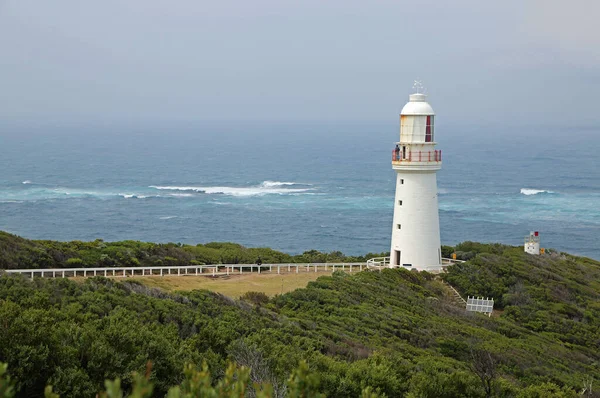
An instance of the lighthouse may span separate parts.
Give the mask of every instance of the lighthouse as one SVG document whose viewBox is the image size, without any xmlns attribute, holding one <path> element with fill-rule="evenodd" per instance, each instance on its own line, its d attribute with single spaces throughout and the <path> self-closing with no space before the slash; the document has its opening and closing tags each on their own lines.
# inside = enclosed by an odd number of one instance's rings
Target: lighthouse
<svg viewBox="0 0 600 398">
<path fill-rule="evenodd" d="M 532 231 L 528 237 L 525 237 L 524 247 L 524 251 L 527 253 L 535 255 L 539 255 L 540 254 L 542 249 L 540 249 L 540 239 L 539 232 L 537 231 Z"/>
<path fill-rule="evenodd" d="M 441 269 L 442 260 L 441 255 L 437 184 L 436 173 L 441 169 L 442 159 L 441 150 L 436 150 L 434 122 L 435 114 L 425 95 L 419 82 L 415 82 L 416 93 L 409 95 L 409 101 L 402 109 L 400 115 L 400 138 L 392 152 L 392 167 L 396 174 L 396 186 L 390 256 L 390 267 L 402 267 L 410 269 L 434 271 Z"/>
</svg>

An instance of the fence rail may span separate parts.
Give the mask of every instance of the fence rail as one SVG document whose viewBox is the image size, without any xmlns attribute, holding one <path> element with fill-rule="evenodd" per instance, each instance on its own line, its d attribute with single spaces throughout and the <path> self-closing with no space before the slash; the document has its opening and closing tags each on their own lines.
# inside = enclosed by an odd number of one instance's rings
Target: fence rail
<svg viewBox="0 0 600 398">
<path fill-rule="evenodd" d="M 390 264 L 390 257 L 378 257 L 376 258 L 372 258 L 368 260 L 366 264 L 368 268 L 378 268 L 376 269 L 385 268 L 399 268 L 402 266 L 394 265 Z M 442 267 L 457 263 L 464 263 L 464 261 L 455 259 L 447 258 L 442 258 Z"/>
<path fill-rule="evenodd" d="M 405 151 L 392 150 L 392 162 L 402 162 L 400 163 L 409 162 L 442 162 L 442 150 L 426 151 L 411 151 L 403 152 Z"/>
<path fill-rule="evenodd" d="M 53 278 L 102 276 L 109 277 L 156 276 L 182 276 L 189 275 L 212 276 L 235 275 L 253 272 L 258 273 L 275 273 L 326 272 L 340 270 L 348 272 L 357 272 L 367 268 L 366 263 L 287 263 L 285 264 L 226 264 L 182 266 L 120 267 L 85 268 L 28 269 L 18 269 L 0 270 L 8 274 L 23 274 L 29 277 L 55 277 Z"/>
<path fill-rule="evenodd" d="M 107 277 L 156 276 L 184 276 L 189 275 L 210 276 L 236 275 L 254 272 L 259 274 L 264 273 L 274 273 L 281 274 L 285 273 L 328 272 L 340 270 L 347 272 L 356 272 L 370 269 L 393 268 L 388 257 L 371 258 L 367 262 L 345 263 L 295 263 L 273 264 L 226 264 L 181 266 L 115 267 L 79 268 L 29 269 L 16 269 L 0 270 L 0 274 L 3 272 L 9 274 L 22 274 L 32 278 L 37 277 L 54 278 L 102 276 Z M 464 261 L 444 258 L 442 266 L 463 262 Z"/>
</svg>

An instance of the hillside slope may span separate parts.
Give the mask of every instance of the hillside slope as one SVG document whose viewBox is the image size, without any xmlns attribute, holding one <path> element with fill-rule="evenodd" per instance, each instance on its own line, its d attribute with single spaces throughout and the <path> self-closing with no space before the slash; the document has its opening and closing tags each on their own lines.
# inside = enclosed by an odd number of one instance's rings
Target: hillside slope
<svg viewBox="0 0 600 398">
<path fill-rule="evenodd" d="M 469 244 L 475 257 L 466 263 L 451 267 L 444 278 L 465 294 L 496 297 L 500 315 L 492 318 L 479 314 L 469 314 L 454 304 L 444 284 L 432 275 L 401 270 L 367 271 L 352 275 L 337 272 L 309 283 L 309 287 L 269 299 L 257 293 L 236 301 L 207 291 L 167 293 L 135 283 L 93 278 L 81 284 L 61 279 L 38 279 L 31 281 L 21 277 L 0 277 L 0 362 L 7 362 L 22 396 L 40 395 L 48 382 L 64 397 L 92 396 L 103 388 L 103 379 L 121 377 L 125 389 L 131 388 L 133 370 L 143 371 L 149 359 L 155 364 L 151 375 L 157 396 L 163 396 L 170 386 L 181 383 L 183 364 L 207 362 L 215 375 L 223 374 L 227 359 L 265 370 L 262 377 L 280 385 L 303 359 L 320 380 L 320 391 L 331 397 L 359 396 L 366 386 L 389 397 L 482 397 L 486 396 L 551 397 L 575 397 L 585 384 L 600 379 L 600 348 L 599 263 L 588 259 L 562 255 L 535 257 L 508 246 Z"/>
<path fill-rule="evenodd" d="M 189 245 L 174 243 L 155 243 L 135 241 L 105 242 L 99 239 L 91 242 L 75 241 L 66 242 L 45 240 L 31 240 L 0 231 L 0 269 L 31 269 L 48 268 L 134 266 L 153 266 L 215 264 L 253 264 L 260 257 L 263 263 L 312 263 L 335 262 L 362 262 L 369 258 L 385 255 L 381 253 L 355 257 L 347 256 L 338 251 L 327 253 L 311 250 L 298 255 L 292 255 L 268 248 L 247 248 L 238 244 L 226 242 L 213 242 L 205 244 Z"/>
</svg>

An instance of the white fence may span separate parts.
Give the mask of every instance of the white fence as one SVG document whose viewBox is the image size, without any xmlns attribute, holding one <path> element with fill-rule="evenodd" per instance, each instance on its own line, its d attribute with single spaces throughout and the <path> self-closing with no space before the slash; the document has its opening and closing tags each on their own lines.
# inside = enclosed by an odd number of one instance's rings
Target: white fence
<svg viewBox="0 0 600 398">
<path fill-rule="evenodd" d="M 90 277 L 94 276 L 117 277 L 148 276 L 184 276 L 188 275 L 211 276 L 236 275 L 254 272 L 259 274 L 264 273 L 274 273 L 278 274 L 308 272 L 330 272 L 339 270 L 347 272 L 357 272 L 367 268 L 365 263 L 291 263 L 287 264 L 238 264 L 194 265 L 188 266 L 116 267 L 94 268 L 67 268 L 45 269 L 13 269 L 0 271 L 10 274 L 23 274 L 31 278 L 38 277 Z"/>
<path fill-rule="evenodd" d="M 274 273 L 329 272 L 339 270 L 347 272 L 356 272 L 368 269 L 394 268 L 389 262 L 390 257 L 381 257 L 368 260 L 366 263 L 297 263 L 275 264 L 226 264 L 204 265 L 176 266 L 99 267 L 95 268 L 66 268 L 44 269 L 12 269 L 0 271 L 10 274 L 23 274 L 31 278 L 38 277 L 90 277 L 94 276 L 117 277 L 146 276 L 183 276 L 188 275 L 211 276 L 234 275 L 255 272 L 259 274 L 264 273 Z M 444 258 L 442 266 L 446 266 L 456 262 L 463 261 Z"/>
<path fill-rule="evenodd" d="M 399 268 L 402 266 L 394 265 L 390 265 L 390 257 L 379 257 L 375 258 L 368 259 L 366 264 L 370 268 L 380 269 L 381 268 Z M 443 267 L 448 266 L 452 264 L 459 263 L 463 263 L 465 261 L 448 258 L 442 258 L 442 262 L 441 266 Z"/>
<path fill-rule="evenodd" d="M 482 297 L 471 297 L 469 296 L 466 303 L 466 311 L 471 312 L 480 312 L 488 314 L 490 317 L 493 311 L 494 301 L 495 300 L 487 298 L 485 299 Z"/>
<path fill-rule="evenodd" d="M 378 257 L 376 258 L 372 258 L 368 260 L 367 261 L 367 266 L 370 268 L 389 267 L 390 265 L 390 257 Z"/>
</svg>

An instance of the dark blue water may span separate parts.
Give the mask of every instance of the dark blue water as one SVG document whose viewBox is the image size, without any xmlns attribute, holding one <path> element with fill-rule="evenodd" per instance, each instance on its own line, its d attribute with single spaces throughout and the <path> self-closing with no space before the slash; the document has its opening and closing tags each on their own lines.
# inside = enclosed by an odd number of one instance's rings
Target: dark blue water
<svg viewBox="0 0 600 398">
<path fill-rule="evenodd" d="M 309 249 L 338 250 L 351 254 L 388 251 L 391 231 L 395 177 L 390 164 L 391 149 L 398 136 L 396 125 L 277 124 L 261 123 L 239 124 L 215 123 L 209 125 L 142 128 L 14 129 L 0 130 L 0 229 L 34 239 L 91 240 L 98 238 L 111 241 L 129 239 L 162 242 L 204 243 L 211 241 L 234 241 L 250 246 L 267 246 L 295 254 Z M 520 245 L 530 230 L 540 230 L 543 246 L 600 259 L 600 129 L 561 129 L 484 127 L 467 131 L 460 127 L 443 126 L 440 121 L 436 133 L 444 158 L 443 168 L 438 174 L 441 232 L 444 245 L 469 240 Z"/>
</svg>

